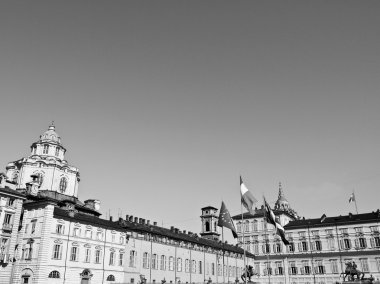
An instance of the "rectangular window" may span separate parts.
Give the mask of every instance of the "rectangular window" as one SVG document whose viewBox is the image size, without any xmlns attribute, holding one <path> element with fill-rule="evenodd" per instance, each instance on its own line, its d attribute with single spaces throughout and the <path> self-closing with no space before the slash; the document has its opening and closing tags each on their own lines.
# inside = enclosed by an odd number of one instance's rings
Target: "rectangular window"
<svg viewBox="0 0 380 284">
<path fill-rule="evenodd" d="M 169 270 L 172 271 L 174 270 L 174 259 L 171 255 L 169 258 Z"/>
<path fill-rule="evenodd" d="M 86 248 L 85 251 L 85 261 L 83 261 L 87 263 L 90 262 L 91 251 L 90 248 Z"/>
<path fill-rule="evenodd" d="M 32 229 L 30 231 L 31 236 L 32 235 L 36 233 L 36 228 L 37 220 L 32 220 L 31 225 L 32 223 Z"/>
<path fill-rule="evenodd" d="M 136 251 L 132 250 L 130 252 L 130 256 L 129 267 L 136 267 Z"/>
<path fill-rule="evenodd" d="M 182 259 L 181 258 L 177 258 L 177 272 L 181 272 L 182 270 Z"/>
<path fill-rule="evenodd" d="M 114 252 L 110 252 L 109 266 L 110 265 L 114 265 L 114 261 L 115 253 Z"/>
<path fill-rule="evenodd" d="M 73 232 L 73 236 L 78 237 L 80 236 L 80 228 L 74 228 Z"/>
<path fill-rule="evenodd" d="M 55 244 L 53 247 L 53 257 L 51 258 L 56 259 L 61 259 L 62 255 L 62 248 L 61 250 L 62 246 L 59 244 Z"/>
<path fill-rule="evenodd" d="M 215 275 L 215 263 L 212 263 L 212 275 Z"/>
<path fill-rule="evenodd" d="M 97 240 L 102 240 L 103 238 L 103 233 L 101 232 L 97 232 Z"/>
<path fill-rule="evenodd" d="M 363 259 L 358 259 L 360 260 L 361 268 L 362 272 L 369 272 L 368 259 L 366 258 L 361 258 Z"/>
<path fill-rule="evenodd" d="M 337 274 L 338 272 L 338 261 L 336 260 L 330 260 L 331 270 L 332 273 Z"/>
<path fill-rule="evenodd" d="M 5 225 L 9 225 L 11 224 L 12 214 L 10 214 L 6 213 L 5 215 L 3 224 Z"/>
<path fill-rule="evenodd" d="M 294 252 L 294 244 L 295 243 L 291 242 L 290 243 L 288 246 L 288 251 L 290 252 Z"/>
<path fill-rule="evenodd" d="M 85 237 L 91 239 L 92 239 L 92 230 L 86 230 Z"/>
<path fill-rule="evenodd" d="M 157 254 L 153 254 L 151 260 L 151 268 L 153 269 L 157 269 Z"/>
<path fill-rule="evenodd" d="M 143 255 L 143 268 L 147 269 L 148 267 L 149 269 L 149 261 L 148 254 L 146 251 Z"/>
<path fill-rule="evenodd" d="M 123 266 L 123 263 L 124 255 L 125 254 L 121 253 L 119 255 L 119 264 L 118 262 L 119 266 Z"/>
<path fill-rule="evenodd" d="M 198 270 L 200 275 L 201 274 L 202 274 L 203 269 L 201 268 L 203 268 L 202 265 L 202 261 L 199 261 L 198 265 L 199 263 L 198 267 L 200 268 Z"/>
<path fill-rule="evenodd" d="M 57 156 L 59 156 L 59 152 L 60 148 L 58 147 L 56 147 L 55 152 L 55 156 L 59 157 Z"/>
<path fill-rule="evenodd" d="M 61 224 L 57 224 L 56 229 L 56 233 L 59 234 L 64 234 L 64 226 Z"/>
<path fill-rule="evenodd" d="M 166 270 L 166 257 L 165 255 L 161 255 L 160 268 L 162 270 Z"/>
<path fill-rule="evenodd" d="M 71 249 L 70 260 L 73 261 L 77 261 L 78 257 L 78 247 L 72 247 Z"/>
<path fill-rule="evenodd" d="M 101 250 L 97 249 L 95 252 L 95 263 L 98 263 L 96 264 L 100 263 L 101 257 Z"/>
<path fill-rule="evenodd" d="M 334 238 L 331 237 L 327 239 L 328 247 L 329 250 L 334 250 L 335 248 L 335 243 Z"/>
<path fill-rule="evenodd" d="M 185 272 L 189 272 L 190 271 L 189 266 L 190 268 L 189 261 L 187 258 L 185 261 Z"/>
<path fill-rule="evenodd" d="M 289 274 L 294 275 L 298 274 L 297 273 L 297 268 L 295 262 L 291 261 L 293 262 L 289 262 L 289 267 L 290 265 L 289 270 Z"/>
<path fill-rule="evenodd" d="M 25 229 L 24 233 L 27 234 L 28 232 L 28 230 L 29 224 L 27 224 L 25 225 Z"/>
<path fill-rule="evenodd" d="M 49 145 L 45 144 L 43 147 L 43 154 L 48 154 L 49 149 Z"/>
</svg>

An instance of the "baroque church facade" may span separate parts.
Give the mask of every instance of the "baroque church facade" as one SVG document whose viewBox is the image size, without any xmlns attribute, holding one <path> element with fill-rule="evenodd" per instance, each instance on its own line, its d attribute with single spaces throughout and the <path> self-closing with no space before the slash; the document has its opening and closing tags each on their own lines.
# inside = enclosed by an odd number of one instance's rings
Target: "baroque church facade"
<svg viewBox="0 0 380 284">
<path fill-rule="evenodd" d="M 218 229 L 215 225 L 216 211 L 210 207 L 202 208 L 202 228 L 201 235 L 172 227 L 168 229 L 144 219 L 128 215 L 117 220 L 107 220 L 100 218 L 100 200 L 90 199 L 82 202 L 77 198 L 80 180 L 79 169 L 69 164 L 65 159 L 66 149 L 52 124 L 31 147 L 31 152 L 29 156 L 10 163 L 6 166 L 6 173 L 0 175 L 0 283 L 24 284 L 51 283 L 80 284 L 93 283 L 164 283 L 219 283 L 234 282 L 239 279 L 245 264 L 253 265 L 253 254 L 244 252 L 240 247 L 219 241 Z"/>
<path fill-rule="evenodd" d="M 366 278 L 380 279 L 380 210 L 363 214 L 352 214 L 328 217 L 323 214 L 321 218 L 307 219 L 299 217 L 295 210 L 293 210 L 285 196 L 280 182 L 278 198 L 273 209 L 276 218 L 284 228 L 290 245 L 284 245 L 275 230 L 274 226 L 266 222 L 264 207 L 256 208 L 254 214 L 246 213 L 232 217 L 237 228 L 239 245 L 255 255 L 254 266 L 255 270 L 258 274 L 256 280 L 262 283 L 284 284 L 288 283 L 293 284 L 298 283 L 307 284 L 316 283 L 320 284 L 339 283 L 344 280 L 341 273 L 346 271 L 346 263 L 355 262 L 358 270 L 364 273 Z"/>
</svg>

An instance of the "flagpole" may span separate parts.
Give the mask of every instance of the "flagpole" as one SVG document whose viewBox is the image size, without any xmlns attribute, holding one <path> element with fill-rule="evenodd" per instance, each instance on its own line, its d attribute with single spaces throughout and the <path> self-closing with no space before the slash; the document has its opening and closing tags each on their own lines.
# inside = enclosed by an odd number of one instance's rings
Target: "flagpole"
<svg viewBox="0 0 380 284">
<path fill-rule="evenodd" d="M 223 276 L 223 283 L 225 283 L 225 273 L 224 269 L 225 265 L 224 258 L 225 254 L 224 245 L 224 227 L 222 227 L 222 245 L 223 261 L 223 266 L 222 270 Z"/>
<path fill-rule="evenodd" d="M 267 256 L 267 267 L 266 267 L 268 275 L 269 284 L 271 283 L 270 275 L 271 273 L 270 269 L 268 269 L 269 264 L 270 266 L 269 257 L 269 252 L 267 252 L 267 248 L 266 245 L 268 245 L 270 249 L 269 242 L 269 237 L 267 233 L 267 227 L 268 225 L 265 207 L 265 198 L 263 195 L 264 203 L 264 225 L 266 222 L 266 226 L 264 228 L 264 233 L 266 237 L 265 248 L 265 249 Z"/>
<path fill-rule="evenodd" d="M 358 211 L 356 197 L 354 189 L 353 188 L 354 199 L 356 212 L 358 216 Z"/>
<path fill-rule="evenodd" d="M 245 279 L 245 283 L 247 284 L 247 278 L 246 255 L 245 246 L 244 227 L 243 210 L 243 205 L 241 201 L 241 216 L 242 222 L 241 226 L 242 234 L 243 243 L 244 259 L 244 269 Z"/>
</svg>

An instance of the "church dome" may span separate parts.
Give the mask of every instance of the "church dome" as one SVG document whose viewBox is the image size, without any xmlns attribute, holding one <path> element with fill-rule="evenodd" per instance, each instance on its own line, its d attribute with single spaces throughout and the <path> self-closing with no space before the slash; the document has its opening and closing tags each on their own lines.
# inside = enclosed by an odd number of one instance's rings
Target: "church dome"
<svg viewBox="0 0 380 284">
<path fill-rule="evenodd" d="M 61 143 L 61 139 L 60 137 L 55 130 L 55 126 L 53 122 L 49 127 L 47 131 L 43 133 L 40 137 L 40 141 L 47 142 L 54 142 L 59 144 Z"/>
<path fill-rule="evenodd" d="M 279 210 L 285 210 L 290 208 L 288 200 L 285 197 L 283 193 L 281 182 L 279 184 L 279 191 L 278 198 L 275 204 L 275 208 Z"/>
</svg>

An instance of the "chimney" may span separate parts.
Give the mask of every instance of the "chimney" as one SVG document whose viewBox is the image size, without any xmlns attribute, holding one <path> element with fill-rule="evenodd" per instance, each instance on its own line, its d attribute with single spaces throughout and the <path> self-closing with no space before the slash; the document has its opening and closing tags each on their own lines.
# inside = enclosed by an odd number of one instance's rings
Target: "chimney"
<svg viewBox="0 0 380 284">
<path fill-rule="evenodd" d="M 141 224 L 143 224 L 143 221 L 142 220 L 144 219 L 140 218 L 139 219 L 138 223 Z"/>
<path fill-rule="evenodd" d="M 186 230 L 183 230 L 183 233 L 186 234 Z"/>
<path fill-rule="evenodd" d="M 133 222 L 133 215 L 130 215 L 129 218 L 129 222 Z"/>
<path fill-rule="evenodd" d="M 129 218 L 129 215 L 127 214 L 125 218 L 125 220 L 127 220 L 128 222 Z"/>
<path fill-rule="evenodd" d="M 143 219 L 142 220 L 142 224 L 145 225 L 145 221 L 147 220 Z"/>
<path fill-rule="evenodd" d="M 157 222 L 153 222 L 153 225 L 156 226 L 157 226 Z"/>
<path fill-rule="evenodd" d="M 113 217 L 111 215 L 109 218 L 110 221 L 113 221 Z"/>
<path fill-rule="evenodd" d="M 138 223 L 138 217 L 134 217 L 134 222 L 137 223 Z"/>
<path fill-rule="evenodd" d="M 171 226 L 170 229 L 172 231 L 174 231 L 174 226 Z"/>
<path fill-rule="evenodd" d="M 150 220 L 147 220 L 147 225 L 150 225 Z"/>
</svg>

